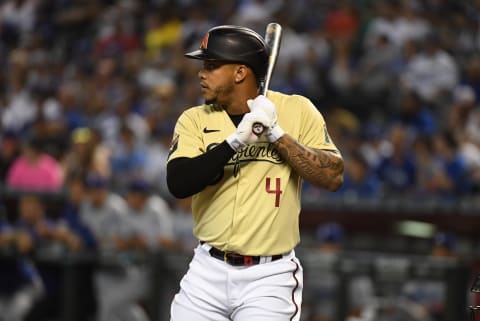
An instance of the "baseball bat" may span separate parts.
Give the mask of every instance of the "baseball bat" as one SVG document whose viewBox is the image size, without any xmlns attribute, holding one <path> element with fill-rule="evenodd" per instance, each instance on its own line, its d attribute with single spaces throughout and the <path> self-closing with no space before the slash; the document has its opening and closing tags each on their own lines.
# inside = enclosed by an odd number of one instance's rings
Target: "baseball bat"
<svg viewBox="0 0 480 321">
<path fill-rule="evenodd" d="M 267 91 L 269 87 L 270 82 L 277 59 L 281 42 L 282 28 L 280 24 L 273 22 L 267 25 L 264 38 L 267 45 L 270 51 L 269 53 L 268 62 L 266 73 L 263 81 L 260 85 L 260 94 L 266 96 Z M 264 130 L 264 126 L 259 123 L 254 123 L 252 129 L 253 132 L 258 136 L 262 134 Z"/>
</svg>

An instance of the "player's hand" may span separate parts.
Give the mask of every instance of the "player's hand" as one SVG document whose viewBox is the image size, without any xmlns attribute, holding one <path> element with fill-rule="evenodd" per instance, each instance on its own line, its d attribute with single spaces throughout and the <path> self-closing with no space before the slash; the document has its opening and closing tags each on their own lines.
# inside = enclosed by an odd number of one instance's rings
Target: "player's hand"
<svg viewBox="0 0 480 321">
<path fill-rule="evenodd" d="M 252 144 L 258 141 L 259 137 L 253 131 L 253 127 L 255 123 L 261 124 L 262 126 L 267 127 L 269 126 L 269 117 L 263 112 L 259 110 L 259 111 L 247 113 L 243 117 L 237 128 L 237 130 L 226 139 L 227 143 L 236 151 L 242 148 L 247 145 Z"/>
<path fill-rule="evenodd" d="M 260 95 L 255 98 L 256 99 L 251 99 L 247 100 L 247 104 L 249 108 L 252 112 L 262 111 L 263 112 L 268 116 L 269 120 L 269 122 L 268 127 L 272 126 L 277 120 L 276 108 L 272 101 L 265 96 L 264 95 Z"/>
<path fill-rule="evenodd" d="M 268 124 L 264 127 L 266 137 L 270 142 L 274 142 L 284 135 L 284 131 L 279 127 L 277 120 L 276 108 L 273 102 L 264 95 L 258 95 L 255 99 L 251 99 L 247 100 L 247 104 L 252 112 L 263 112 L 268 118 Z"/>
</svg>

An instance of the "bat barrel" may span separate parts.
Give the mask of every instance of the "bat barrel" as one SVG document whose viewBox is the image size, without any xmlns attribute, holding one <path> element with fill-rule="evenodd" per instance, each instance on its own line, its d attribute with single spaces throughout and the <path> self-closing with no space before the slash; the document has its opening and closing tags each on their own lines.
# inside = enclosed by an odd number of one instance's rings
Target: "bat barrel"
<svg viewBox="0 0 480 321">
<path fill-rule="evenodd" d="M 260 94 L 266 96 L 270 83 L 270 82 L 277 59 L 280 46 L 280 42 L 282 33 L 282 28 L 280 24 L 272 22 L 267 25 L 265 35 L 265 40 L 266 44 L 269 48 L 269 57 L 267 69 L 264 80 L 260 86 Z M 254 123 L 252 130 L 258 137 L 264 132 L 265 128 L 260 123 Z"/>
</svg>

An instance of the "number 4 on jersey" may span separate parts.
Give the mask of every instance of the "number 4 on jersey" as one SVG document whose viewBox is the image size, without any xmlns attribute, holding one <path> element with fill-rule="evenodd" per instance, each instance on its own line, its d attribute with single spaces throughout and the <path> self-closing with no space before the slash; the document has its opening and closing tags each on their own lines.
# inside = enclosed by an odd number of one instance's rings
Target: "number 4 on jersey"
<svg viewBox="0 0 480 321">
<path fill-rule="evenodd" d="M 271 179 L 272 178 L 268 177 L 266 179 L 266 192 L 270 194 L 275 194 L 275 207 L 279 207 L 280 198 L 280 194 L 282 193 L 281 189 L 280 178 L 276 178 L 275 181 L 275 189 L 271 189 Z"/>
</svg>

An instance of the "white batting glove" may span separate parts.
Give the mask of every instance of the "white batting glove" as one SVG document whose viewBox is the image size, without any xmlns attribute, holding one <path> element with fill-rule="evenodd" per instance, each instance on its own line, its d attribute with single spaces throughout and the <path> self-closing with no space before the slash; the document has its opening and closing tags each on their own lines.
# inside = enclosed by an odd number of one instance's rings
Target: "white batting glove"
<svg viewBox="0 0 480 321">
<path fill-rule="evenodd" d="M 277 122 L 276 108 L 272 101 L 263 95 L 258 95 L 255 99 L 251 99 L 247 100 L 247 104 L 252 112 L 262 111 L 268 118 L 268 126 L 264 129 L 266 130 L 265 134 L 269 142 L 275 142 L 286 133 L 280 128 Z"/>
<path fill-rule="evenodd" d="M 269 118 L 265 113 L 261 111 L 251 112 L 244 115 L 241 122 L 239 124 L 236 131 L 226 138 L 227 143 L 231 146 L 232 149 L 236 151 L 242 148 L 247 145 L 252 144 L 258 141 L 259 138 L 260 137 L 253 132 L 253 127 L 255 123 L 261 124 L 265 127 L 268 127 L 269 122 Z"/>
</svg>

